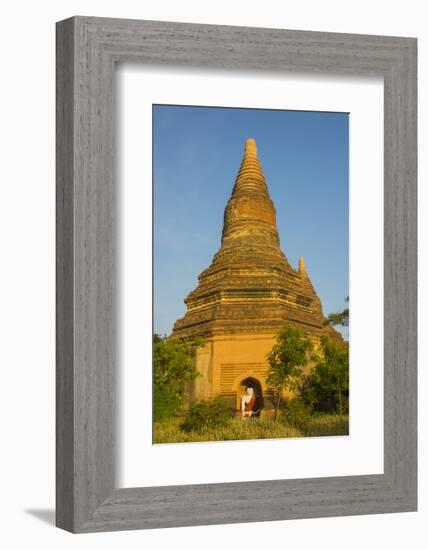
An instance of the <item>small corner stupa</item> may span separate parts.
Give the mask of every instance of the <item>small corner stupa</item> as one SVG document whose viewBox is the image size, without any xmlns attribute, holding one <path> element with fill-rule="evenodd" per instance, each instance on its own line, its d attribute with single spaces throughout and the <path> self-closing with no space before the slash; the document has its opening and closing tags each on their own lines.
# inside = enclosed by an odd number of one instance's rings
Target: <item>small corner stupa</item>
<svg viewBox="0 0 428 550">
<path fill-rule="evenodd" d="M 198 348 L 195 360 L 200 376 L 196 377 L 191 394 L 194 399 L 221 396 L 237 407 L 245 386 L 250 382 L 255 385 L 267 403 L 272 398 L 273 390 L 267 386 L 265 379 L 268 365 L 266 357 L 276 342 L 276 336 L 281 327 L 287 322 L 301 327 L 317 346 L 322 333 L 341 340 L 340 334 L 325 322 L 320 300 L 314 289 L 306 269 L 304 259 L 300 257 L 298 270 L 293 269 L 281 249 L 276 222 L 276 211 L 270 196 L 258 155 L 255 140 L 250 138 L 246 141 L 243 159 L 235 181 L 231 196 L 225 208 L 221 245 L 210 266 L 199 275 L 197 288 L 189 294 L 185 300 L 188 312 L 174 324 L 172 337 L 203 337 L 204 347 Z"/>
</svg>

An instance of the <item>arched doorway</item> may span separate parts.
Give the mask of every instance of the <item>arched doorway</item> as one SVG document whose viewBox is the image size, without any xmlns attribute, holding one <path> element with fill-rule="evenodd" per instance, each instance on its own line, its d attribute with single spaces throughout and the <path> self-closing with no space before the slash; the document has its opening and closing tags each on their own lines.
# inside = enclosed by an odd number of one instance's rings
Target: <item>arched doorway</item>
<svg viewBox="0 0 428 550">
<path fill-rule="evenodd" d="M 264 400 L 263 389 L 260 381 L 252 376 L 250 376 L 243 379 L 238 386 L 236 399 L 237 407 L 238 412 L 241 408 L 241 398 L 246 392 L 246 387 L 253 387 L 255 394 L 259 397 L 262 410 L 264 407 Z"/>
</svg>

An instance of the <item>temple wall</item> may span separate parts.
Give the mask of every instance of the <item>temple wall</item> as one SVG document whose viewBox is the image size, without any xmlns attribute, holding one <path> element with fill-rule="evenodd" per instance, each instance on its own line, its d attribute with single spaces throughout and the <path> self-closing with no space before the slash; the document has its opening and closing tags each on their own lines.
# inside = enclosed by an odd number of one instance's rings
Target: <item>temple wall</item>
<svg viewBox="0 0 428 550">
<path fill-rule="evenodd" d="M 197 349 L 196 354 L 196 366 L 200 375 L 195 379 L 192 399 L 205 399 L 214 396 L 213 385 L 213 342 L 209 340 L 206 340 L 204 346 Z"/>
<path fill-rule="evenodd" d="M 197 350 L 196 365 L 200 374 L 195 381 L 194 399 L 198 399 L 217 396 L 219 395 L 229 400 L 232 406 L 237 406 L 237 397 L 241 392 L 241 381 L 250 377 L 259 381 L 264 395 L 268 390 L 265 380 L 268 364 L 266 356 L 271 350 L 275 342 L 275 334 L 256 335 L 252 334 L 231 335 L 215 336 L 205 340 L 205 345 Z"/>
<path fill-rule="evenodd" d="M 230 401 L 231 406 L 239 407 L 239 396 L 244 392 L 241 383 L 244 379 L 253 378 L 260 383 L 268 408 L 272 389 L 267 386 L 265 379 L 269 365 L 266 357 L 276 342 L 276 333 L 256 334 L 245 334 L 221 335 L 207 338 L 203 347 L 198 348 L 196 355 L 196 365 L 200 374 L 195 381 L 192 399 L 204 399 L 216 396 L 220 396 Z M 319 343 L 319 338 L 311 338 L 315 346 Z M 290 396 L 291 392 L 286 392 L 284 396 Z M 309 370 L 311 366 L 307 366 L 305 372 Z"/>
</svg>

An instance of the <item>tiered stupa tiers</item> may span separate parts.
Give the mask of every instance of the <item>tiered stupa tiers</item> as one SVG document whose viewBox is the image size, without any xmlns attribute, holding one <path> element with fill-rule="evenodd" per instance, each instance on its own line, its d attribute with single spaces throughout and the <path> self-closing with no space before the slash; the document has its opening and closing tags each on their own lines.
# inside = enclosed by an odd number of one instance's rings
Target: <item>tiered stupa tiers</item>
<svg viewBox="0 0 428 550">
<path fill-rule="evenodd" d="M 340 338 L 337 332 L 325 323 L 320 301 L 309 279 L 303 258 L 300 259 L 298 270 L 293 269 L 281 249 L 276 223 L 276 211 L 269 194 L 262 168 L 258 159 L 256 143 L 253 139 L 248 139 L 245 145 L 244 156 L 229 200 L 225 209 L 221 246 L 209 267 L 199 275 L 199 285 L 186 297 L 187 313 L 174 324 L 173 335 L 181 337 L 196 336 L 208 337 L 223 334 L 256 333 L 277 332 L 286 321 L 297 324 L 316 338 L 323 331 Z"/>
</svg>

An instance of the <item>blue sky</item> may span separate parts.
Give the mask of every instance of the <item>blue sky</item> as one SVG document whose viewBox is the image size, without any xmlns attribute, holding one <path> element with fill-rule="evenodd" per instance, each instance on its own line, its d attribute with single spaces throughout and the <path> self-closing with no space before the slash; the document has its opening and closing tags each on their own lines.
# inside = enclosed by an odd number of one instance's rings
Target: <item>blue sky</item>
<svg viewBox="0 0 428 550">
<path fill-rule="evenodd" d="M 153 110 L 154 237 L 154 331 L 161 334 L 169 334 L 175 321 L 185 313 L 184 297 L 196 287 L 198 274 L 209 265 L 220 245 L 224 209 L 229 198 L 242 159 L 245 140 L 250 137 L 255 139 L 271 197 L 275 204 L 281 247 L 293 267 L 297 267 L 299 255 L 304 257 L 309 275 L 322 303 L 325 314 L 343 309 L 348 291 L 348 128 L 349 118 L 347 113 L 332 113 L 154 105 Z"/>
</svg>

